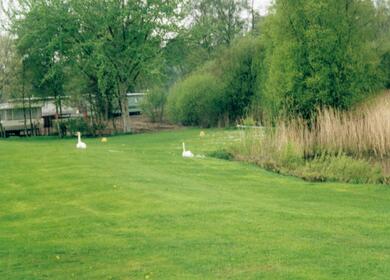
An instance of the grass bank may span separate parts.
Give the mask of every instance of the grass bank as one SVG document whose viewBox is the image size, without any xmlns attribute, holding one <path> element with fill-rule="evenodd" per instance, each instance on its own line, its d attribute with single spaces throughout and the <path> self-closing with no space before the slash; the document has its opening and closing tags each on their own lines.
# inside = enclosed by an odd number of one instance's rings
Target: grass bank
<svg viewBox="0 0 390 280">
<path fill-rule="evenodd" d="M 84 139 L 88 146 L 86 151 L 76 151 L 74 139 L 61 140 L 45 138 L 0 141 L 0 279 L 386 279 L 390 277 L 390 189 L 386 186 L 309 183 L 295 178 L 277 175 L 247 164 L 207 158 L 183 159 L 181 155 L 181 142 L 186 141 L 187 147 L 196 154 L 203 154 L 236 141 L 236 135 L 223 131 L 206 131 L 206 137 L 200 139 L 198 130 L 184 130 L 179 132 L 113 137 L 106 145 L 95 139 Z"/>
</svg>

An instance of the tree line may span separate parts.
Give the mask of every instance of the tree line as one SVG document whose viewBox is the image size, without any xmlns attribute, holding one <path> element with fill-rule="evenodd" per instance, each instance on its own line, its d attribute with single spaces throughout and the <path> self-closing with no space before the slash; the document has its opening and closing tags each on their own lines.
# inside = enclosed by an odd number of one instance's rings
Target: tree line
<svg viewBox="0 0 390 280">
<path fill-rule="evenodd" d="M 245 0 L 204 0 L 200 1 L 190 0 L 183 1 L 173 0 L 162 1 L 158 0 L 138 1 L 116 0 L 106 1 L 84 0 L 16 0 L 17 4 L 4 10 L 8 17 L 7 35 L 1 36 L 0 48 L 11 55 L 3 55 L 0 92 L 4 97 L 54 97 L 57 113 L 60 115 L 64 96 L 70 96 L 75 103 L 90 110 L 93 122 L 102 123 L 114 118 L 118 108 L 121 112 L 124 133 L 130 131 L 126 93 L 156 88 L 168 88 L 176 81 L 210 58 L 219 46 L 228 44 L 247 29 L 254 17 L 246 19 L 242 17 L 243 13 L 250 14 L 251 6 Z"/>
<path fill-rule="evenodd" d="M 106 123 L 114 119 L 117 109 L 121 112 L 124 133 L 130 131 L 126 93 L 149 90 L 146 109 L 155 118 L 158 109 L 158 119 L 163 119 L 162 112 L 167 111 L 170 120 L 183 124 L 209 126 L 231 124 L 249 114 L 264 122 L 283 116 L 298 116 L 308 119 L 312 118 L 318 108 L 330 106 L 345 110 L 390 84 L 390 5 L 388 0 L 275 0 L 267 16 L 260 16 L 254 8 L 252 0 L 150 0 L 146 1 L 108 0 L 17 0 L 17 5 L 4 10 L 8 17 L 6 35 L 0 36 L 0 98 L 21 97 L 54 97 L 57 111 L 60 115 L 64 96 L 70 96 L 74 103 L 91 111 L 92 122 L 96 124 Z"/>
<path fill-rule="evenodd" d="M 319 110 L 330 107 L 341 110 L 348 110 L 386 87 L 390 87 L 390 5 L 390 1 L 352 0 L 277 0 L 271 8 L 269 15 L 258 21 L 255 29 L 245 35 L 237 38 L 229 48 L 218 52 L 217 56 L 185 78 L 177 82 L 171 90 L 168 105 L 172 120 L 185 124 L 209 126 L 232 124 L 249 115 L 262 123 L 272 123 L 281 118 L 303 118 L 310 122 L 314 121 Z"/>
</svg>

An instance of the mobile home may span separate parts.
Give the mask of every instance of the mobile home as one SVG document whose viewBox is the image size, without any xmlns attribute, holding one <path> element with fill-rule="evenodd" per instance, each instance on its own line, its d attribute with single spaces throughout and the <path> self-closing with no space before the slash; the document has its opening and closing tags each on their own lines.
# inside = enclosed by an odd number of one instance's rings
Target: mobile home
<svg viewBox="0 0 390 280">
<path fill-rule="evenodd" d="M 48 135 L 54 132 L 53 128 L 55 119 L 65 119 L 82 117 L 78 109 L 64 104 L 62 107 L 61 114 L 56 114 L 56 107 L 54 102 L 54 98 L 49 97 L 44 99 L 40 98 L 33 98 L 30 100 L 31 104 L 31 123 L 30 120 L 30 108 L 27 107 L 28 100 L 24 100 L 27 108 L 23 108 L 21 99 L 14 99 L 4 103 L 0 103 L 0 136 L 20 135 L 24 135 L 27 133 L 41 134 Z M 25 122 L 25 115 L 26 117 L 26 125 Z"/>
<path fill-rule="evenodd" d="M 41 106 L 35 105 L 35 104 L 31 106 L 31 119 L 30 116 L 30 109 L 28 108 L 23 109 L 23 107 L 17 102 L 9 102 L 0 104 L 0 117 L 1 131 L 4 136 L 15 135 L 23 135 L 27 133 L 36 132 L 40 131 L 43 126 L 42 110 Z"/>
<path fill-rule="evenodd" d="M 141 104 L 143 99 L 145 95 L 144 93 L 128 93 L 127 96 L 128 102 L 129 114 L 139 114 L 142 112 L 141 108 Z"/>
</svg>

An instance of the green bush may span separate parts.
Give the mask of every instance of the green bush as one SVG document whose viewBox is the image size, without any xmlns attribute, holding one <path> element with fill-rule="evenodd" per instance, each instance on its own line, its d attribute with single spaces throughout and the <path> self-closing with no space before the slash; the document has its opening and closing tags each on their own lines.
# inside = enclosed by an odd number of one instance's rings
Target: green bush
<svg viewBox="0 0 390 280">
<path fill-rule="evenodd" d="M 203 126 L 230 125 L 246 115 L 250 109 L 257 91 L 257 78 L 259 70 L 259 61 L 261 61 L 262 48 L 259 40 L 250 36 L 240 39 L 227 49 L 221 50 L 214 60 L 209 62 L 183 80 L 176 83 L 171 90 L 168 100 L 168 112 L 170 120 L 186 125 L 199 125 Z"/>
<path fill-rule="evenodd" d="M 92 123 L 92 124 L 87 120 L 83 118 L 69 118 L 71 119 L 61 120 L 59 124 L 59 126 L 61 130 L 63 135 L 74 135 L 78 132 L 80 132 L 84 135 L 96 135 L 96 133 L 100 130 L 104 130 L 106 127 L 104 123 Z"/>
<path fill-rule="evenodd" d="M 240 122 L 242 126 L 249 127 L 253 127 L 258 125 L 256 121 L 253 116 L 247 115 L 249 116 L 245 116 L 247 117 L 241 119 Z"/>
<path fill-rule="evenodd" d="M 262 70 L 260 64 L 263 58 L 263 48 L 260 40 L 249 36 L 239 39 L 229 48 L 222 52 L 216 59 L 213 65 L 214 70 L 209 71 L 225 82 L 225 88 L 223 96 L 223 112 L 227 119 L 231 123 L 233 123 L 247 115 L 256 97 L 258 89 L 258 73 Z"/>
<path fill-rule="evenodd" d="M 210 152 L 206 155 L 209 157 L 211 157 L 224 160 L 231 160 L 235 157 L 233 155 L 230 151 L 224 150 L 217 150 L 215 151 Z"/>
<path fill-rule="evenodd" d="M 152 122 L 158 122 L 156 121 L 162 122 L 164 118 L 165 108 L 166 103 L 167 99 L 167 94 L 165 90 L 163 89 L 158 89 L 156 88 L 147 93 L 144 98 L 141 104 L 142 112 L 148 117 L 149 117 Z"/>
<path fill-rule="evenodd" d="M 80 132 L 83 134 L 89 134 L 90 130 L 90 128 L 88 122 L 83 118 L 73 118 L 75 119 L 69 119 L 61 122 L 66 128 L 66 130 L 69 134 L 74 135 L 78 132 Z"/>
<path fill-rule="evenodd" d="M 383 74 L 385 78 L 385 87 L 389 89 L 390 89 L 390 50 L 389 50 L 382 56 L 381 61 L 381 65 L 380 65 L 383 72 Z"/>
<path fill-rule="evenodd" d="M 306 162 L 304 166 L 296 169 L 292 173 L 307 180 L 314 181 L 338 181 L 357 184 L 376 183 L 380 183 L 384 180 L 380 166 L 374 165 L 367 161 L 356 159 L 343 155 L 338 156 L 322 156 Z"/>
<path fill-rule="evenodd" d="M 214 126 L 217 124 L 221 116 L 221 98 L 224 88 L 222 83 L 218 79 L 206 74 L 197 73 L 178 83 L 172 88 L 168 100 L 168 108 L 169 118 L 174 121 L 186 125 L 197 125 L 205 127 Z"/>
</svg>

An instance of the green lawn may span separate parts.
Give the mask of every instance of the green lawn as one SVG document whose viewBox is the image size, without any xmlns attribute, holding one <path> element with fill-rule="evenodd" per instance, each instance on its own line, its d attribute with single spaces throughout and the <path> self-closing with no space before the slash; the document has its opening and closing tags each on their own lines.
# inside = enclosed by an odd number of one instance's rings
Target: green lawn
<svg viewBox="0 0 390 280">
<path fill-rule="evenodd" d="M 181 143 L 184 139 L 194 154 L 201 154 L 230 139 L 225 131 L 209 131 L 204 140 L 199 137 L 199 130 L 189 130 L 110 138 L 107 144 L 100 143 L 98 139 L 84 139 L 89 148 L 85 151 L 75 150 L 75 139 L 60 140 L 43 138 L 31 140 L 15 139 L 0 141 L 0 279 L 366 279 L 390 279 L 390 188 L 385 186 L 308 183 L 295 178 L 279 176 L 250 165 L 207 158 L 186 159 L 181 158 Z"/>
</svg>

